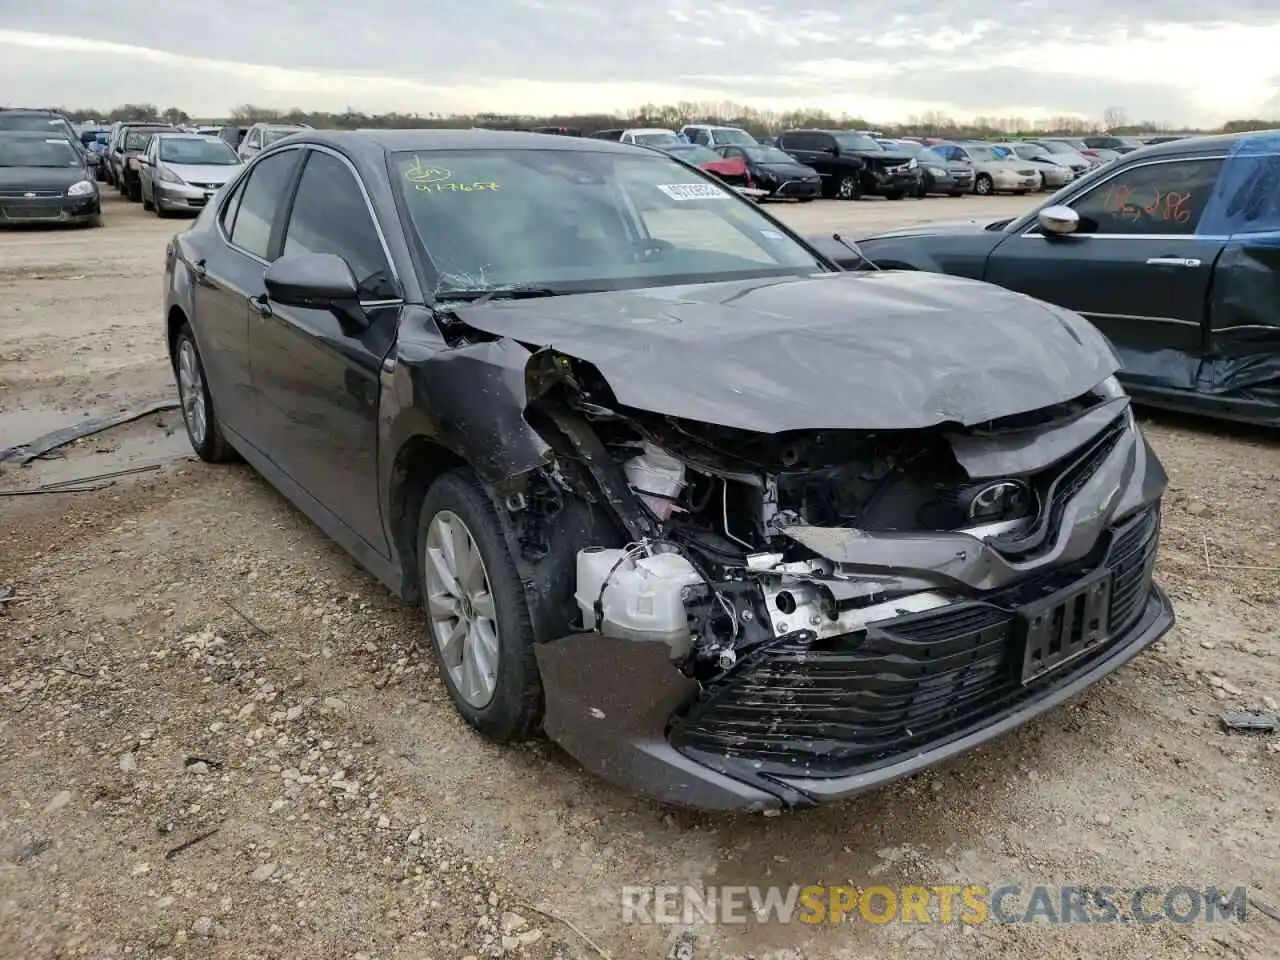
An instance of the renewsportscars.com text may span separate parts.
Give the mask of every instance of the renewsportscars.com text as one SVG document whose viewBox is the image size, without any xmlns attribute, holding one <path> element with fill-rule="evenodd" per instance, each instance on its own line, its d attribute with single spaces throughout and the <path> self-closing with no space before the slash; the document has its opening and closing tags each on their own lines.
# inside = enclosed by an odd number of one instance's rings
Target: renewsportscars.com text
<svg viewBox="0 0 1280 960">
<path fill-rule="evenodd" d="M 1066 924 L 1158 923 L 1169 922 L 1181 924 L 1246 920 L 1246 887 L 1145 885 L 1125 891 L 1113 886 L 979 885 L 887 886 L 819 886 L 764 887 L 752 886 L 631 886 L 622 888 L 621 906 L 623 922 L 680 925 L 702 922 L 727 924 L 756 923 L 836 924 L 849 922 L 930 924 L 1035 923 Z"/>
</svg>

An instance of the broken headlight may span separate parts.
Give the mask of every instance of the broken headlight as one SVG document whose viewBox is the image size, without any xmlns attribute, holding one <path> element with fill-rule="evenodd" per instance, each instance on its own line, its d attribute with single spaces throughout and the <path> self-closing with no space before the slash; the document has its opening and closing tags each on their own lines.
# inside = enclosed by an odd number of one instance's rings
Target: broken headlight
<svg viewBox="0 0 1280 960">
<path fill-rule="evenodd" d="M 1126 392 L 1116 376 L 1112 375 L 1098 385 L 1095 389 L 1095 393 L 1107 400 L 1119 397 L 1126 396 Z"/>
</svg>

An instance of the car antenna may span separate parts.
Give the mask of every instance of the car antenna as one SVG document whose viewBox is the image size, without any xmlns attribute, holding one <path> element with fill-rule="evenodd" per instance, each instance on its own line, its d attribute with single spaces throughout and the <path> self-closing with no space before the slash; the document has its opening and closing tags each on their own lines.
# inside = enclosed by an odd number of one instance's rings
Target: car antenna
<svg viewBox="0 0 1280 960">
<path fill-rule="evenodd" d="M 880 271 L 882 268 L 863 253 L 856 243 L 845 239 L 837 231 L 831 235 L 833 239 L 853 252 L 862 260 L 875 270 Z"/>
</svg>

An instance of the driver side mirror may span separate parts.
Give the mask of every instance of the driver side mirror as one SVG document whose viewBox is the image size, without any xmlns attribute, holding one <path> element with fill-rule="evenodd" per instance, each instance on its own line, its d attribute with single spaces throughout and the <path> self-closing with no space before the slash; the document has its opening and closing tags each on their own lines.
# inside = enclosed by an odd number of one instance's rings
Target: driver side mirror
<svg viewBox="0 0 1280 960">
<path fill-rule="evenodd" d="M 278 304 L 302 308 L 331 311 L 337 316 L 344 332 L 353 333 L 369 326 L 369 321 L 359 303 L 359 290 L 356 278 L 348 263 L 342 258 L 333 254 L 301 254 L 281 257 L 270 264 L 265 272 L 264 281 L 267 297 Z"/>
<path fill-rule="evenodd" d="M 1042 231 L 1047 235 L 1065 236 L 1076 232 L 1079 226 L 1080 219 L 1075 210 L 1065 206 L 1051 206 L 1043 209 L 1038 213 L 1037 221 Z"/>
</svg>

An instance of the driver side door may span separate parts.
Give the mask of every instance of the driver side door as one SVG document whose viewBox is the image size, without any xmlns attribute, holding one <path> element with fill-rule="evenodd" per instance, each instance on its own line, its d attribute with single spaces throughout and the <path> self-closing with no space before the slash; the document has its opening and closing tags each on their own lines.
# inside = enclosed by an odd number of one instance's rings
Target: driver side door
<svg viewBox="0 0 1280 960">
<path fill-rule="evenodd" d="M 1198 357 L 1204 345 L 1203 325 L 1213 270 L 1228 238 L 1198 234 L 1196 227 L 1212 194 L 1224 160 L 1222 156 L 1159 159 L 1130 165 L 1063 202 L 1080 216 L 1077 232 L 1062 237 L 1044 233 L 1037 223 L 1000 243 L 990 258 L 984 279 L 1082 313 L 1107 336 L 1123 359 L 1129 378 L 1143 380 L 1143 366 L 1152 367 L 1163 350 Z"/>
<path fill-rule="evenodd" d="M 269 436 L 265 449 L 276 466 L 383 557 L 390 555 L 379 506 L 377 452 L 381 367 L 394 342 L 403 303 L 390 256 L 375 223 L 373 208 L 353 166 L 340 154 L 313 145 L 308 149 L 278 250 L 280 258 L 303 254 L 335 254 L 347 262 L 360 284 L 360 306 L 349 317 L 330 310 L 281 305 L 262 295 L 251 303 L 249 330 L 252 382 L 258 401 L 260 428 Z"/>
</svg>

